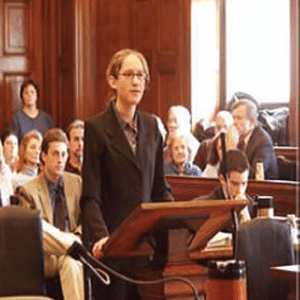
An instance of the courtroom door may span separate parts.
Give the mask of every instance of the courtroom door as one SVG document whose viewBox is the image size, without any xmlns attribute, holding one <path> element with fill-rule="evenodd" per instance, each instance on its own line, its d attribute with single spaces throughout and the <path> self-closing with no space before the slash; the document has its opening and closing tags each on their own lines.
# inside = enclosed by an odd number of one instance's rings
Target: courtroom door
<svg viewBox="0 0 300 300">
<path fill-rule="evenodd" d="M 42 101 L 43 89 L 43 56 L 42 9 L 42 0 L 0 0 L 0 134 L 10 124 L 13 112 L 21 107 L 21 100 L 19 96 L 19 92 L 20 86 L 25 77 L 29 76 L 37 79 L 40 85 L 41 94 L 40 101 Z M 38 103 L 38 107 L 42 107 L 43 103 Z"/>
</svg>

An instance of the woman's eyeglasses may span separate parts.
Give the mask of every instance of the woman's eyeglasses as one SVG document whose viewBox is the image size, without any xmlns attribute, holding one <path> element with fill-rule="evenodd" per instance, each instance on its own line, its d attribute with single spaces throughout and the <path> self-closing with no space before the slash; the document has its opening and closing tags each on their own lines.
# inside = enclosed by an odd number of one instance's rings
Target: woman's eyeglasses
<svg viewBox="0 0 300 300">
<path fill-rule="evenodd" d="M 122 73 L 118 75 L 125 77 L 125 79 L 129 80 L 133 80 L 136 76 L 139 81 L 145 81 L 147 76 L 147 74 L 146 73 L 138 72 L 137 73 L 131 72 L 124 72 L 126 73 Z"/>
</svg>

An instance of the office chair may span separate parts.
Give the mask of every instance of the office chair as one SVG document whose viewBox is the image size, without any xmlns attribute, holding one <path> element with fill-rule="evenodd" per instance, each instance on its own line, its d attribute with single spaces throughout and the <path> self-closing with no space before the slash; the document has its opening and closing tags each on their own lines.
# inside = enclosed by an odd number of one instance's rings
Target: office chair
<svg viewBox="0 0 300 300">
<path fill-rule="evenodd" d="M 0 299 L 18 300 L 20 299 L 43 300 L 50 300 L 52 299 L 44 296 L 44 266 L 43 247 L 41 227 L 41 220 L 38 211 L 15 206 L 5 207 L 0 208 Z"/>
<path fill-rule="evenodd" d="M 250 300 L 283 300 L 287 299 L 288 291 L 288 283 L 272 277 L 269 272 L 270 266 L 287 265 L 294 264 L 294 252 L 293 243 L 290 225 L 272 218 L 257 218 L 242 224 L 238 232 L 238 255 L 240 259 L 244 259 L 246 263 L 248 298 Z"/>
</svg>

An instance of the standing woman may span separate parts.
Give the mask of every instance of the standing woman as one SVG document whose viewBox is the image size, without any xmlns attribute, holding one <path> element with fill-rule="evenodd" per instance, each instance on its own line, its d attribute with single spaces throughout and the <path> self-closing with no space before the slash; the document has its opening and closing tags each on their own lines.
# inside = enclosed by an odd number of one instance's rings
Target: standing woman
<svg viewBox="0 0 300 300">
<path fill-rule="evenodd" d="M 108 104 L 106 111 L 87 120 L 85 124 L 84 149 L 84 154 L 82 175 L 83 179 L 83 191 L 81 204 L 83 219 L 83 233 L 85 242 L 92 250 L 95 257 L 102 257 L 102 247 L 109 237 L 135 208 L 140 202 L 159 202 L 173 199 L 164 179 L 163 158 L 163 147 L 162 138 L 155 118 L 149 114 L 138 112 L 137 107 L 141 100 L 145 89 L 149 82 L 149 72 L 147 63 L 143 55 L 135 50 L 124 49 L 117 52 L 112 58 L 107 70 L 107 81 L 113 93 Z M 98 293 L 101 299 L 139 299 L 136 286 L 113 279 L 111 285 L 105 288 L 104 292 Z M 129 271 L 134 266 L 118 260 L 118 270 L 122 272 Z M 115 267 L 115 260 L 111 259 L 108 263 Z"/>
<path fill-rule="evenodd" d="M 22 110 L 17 112 L 13 115 L 12 124 L 13 130 L 17 135 L 20 142 L 24 135 L 28 132 L 34 129 L 38 130 L 43 136 L 49 129 L 53 127 L 53 122 L 50 116 L 45 112 L 37 108 L 37 101 L 39 97 L 39 87 L 38 83 L 31 79 L 26 79 L 23 83 L 20 90 L 20 97 L 22 101 L 23 106 Z"/>
<path fill-rule="evenodd" d="M 13 185 L 15 191 L 18 186 L 20 186 L 24 184 L 38 175 L 42 139 L 41 134 L 37 130 L 33 130 L 27 133 L 26 133 L 21 141 L 19 151 L 19 161 L 17 167 L 17 174 L 13 180 Z"/>
</svg>

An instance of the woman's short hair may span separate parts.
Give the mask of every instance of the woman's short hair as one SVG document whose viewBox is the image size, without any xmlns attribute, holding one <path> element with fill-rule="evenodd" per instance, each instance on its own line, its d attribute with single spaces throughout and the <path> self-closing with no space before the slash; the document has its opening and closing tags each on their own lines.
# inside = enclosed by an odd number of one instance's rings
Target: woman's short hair
<svg viewBox="0 0 300 300">
<path fill-rule="evenodd" d="M 18 172 L 22 171 L 24 166 L 26 163 L 26 150 L 27 146 L 31 139 L 35 139 L 38 140 L 41 144 L 43 139 L 41 134 L 37 130 L 33 130 L 25 134 L 21 141 L 19 149 L 19 160 L 17 168 L 17 172 Z"/>
<path fill-rule="evenodd" d="M 35 88 L 37 95 L 38 98 L 39 96 L 40 91 L 38 82 L 36 80 L 29 78 L 30 79 L 26 79 L 22 84 L 20 90 L 20 97 L 23 103 L 23 95 L 24 91 L 27 86 L 31 85 Z"/>
<path fill-rule="evenodd" d="M 107 69 L 106 72 L 107 79 L 111 76 L 118 78 L 123 63 L 126 57 L 132 54 L 137 56 L 140 60 L 143 66 L 144 71 L 146 75 L 145 83 L 146 87 L 149 84 L 150 80 L 149 68 L 146 59 L 143 54 L 133 49 L 126 48 L 121 50 L 120 50 L 114 54 L 110 61 Z"/>
<path fill-rule="evenodd" d="M 190 161 L 191 154 L 192 150 L 191 143 L 187 134 L 179 133 L 172 133 L 174 134 L 170 134 L 167 139 L 167 146 L 169 149 L 171 156 L 172 159 L 173 155 L 172 157 L 172 152 L 173 144 L 174 144 L 176 140 L 184 140 L 188 146 L 189 156 L 188 160 Z"/>
</svg>

